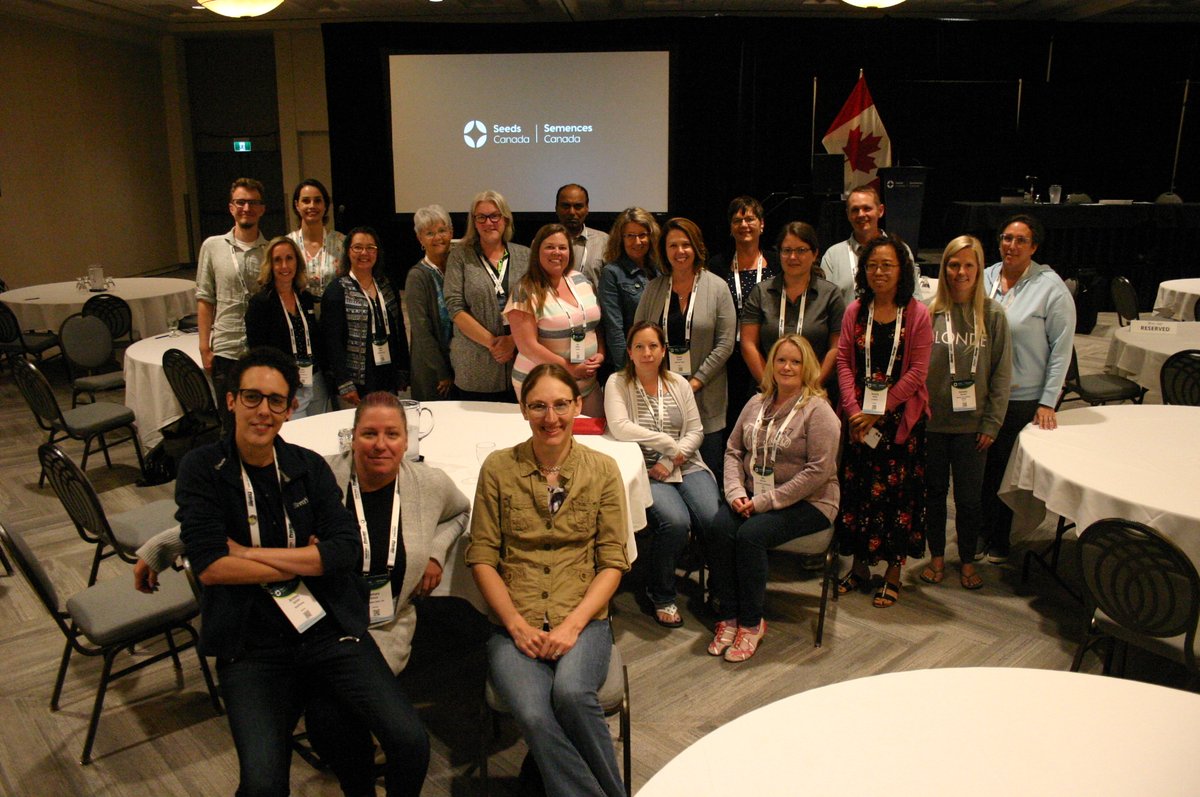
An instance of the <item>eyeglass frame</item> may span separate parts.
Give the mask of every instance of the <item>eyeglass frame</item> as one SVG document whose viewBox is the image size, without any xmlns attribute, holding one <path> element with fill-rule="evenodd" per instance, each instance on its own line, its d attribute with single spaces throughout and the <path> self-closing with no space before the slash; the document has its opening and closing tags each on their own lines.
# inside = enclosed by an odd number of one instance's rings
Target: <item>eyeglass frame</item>
<svg viewBox="0 0 1200 797">
<path fill-rule="evenodd" d="M 235 391 L 235 395 L 242 405 L 248 409 L 254 409 L 260 406 L 265 398 L 267 402 L 268 410 L 275 415 L 283 415 L 291 408 L 292 398 L 279 394 L 267 394 L 252 388 L 248 389 L 239 388 Z M 282 409 L 275 409 L 273 402 L 277 400 L 282 401 L 283 405 Z M 256 401 L 248 400 L 245 394 L 255 394 L 259 397 Z"/>
<path fill-rule="evenodd" d="M 266 203 L 261 199 L 254 199 L 240 198 L 238 199 L 231 199 L 230 204 L 238 208 L 257 207 L 264 207 Z"/>
<path fill-rule="evenodd" d="M 558 417 L 565 417 L 572 408 L 576 407 L 577 400 L 555 402 L 553 405 L 540 403 L 525 405 L 525 409 L 528 415 L 532 418 L 544 418 L 552 408 Z"/>
</svg>

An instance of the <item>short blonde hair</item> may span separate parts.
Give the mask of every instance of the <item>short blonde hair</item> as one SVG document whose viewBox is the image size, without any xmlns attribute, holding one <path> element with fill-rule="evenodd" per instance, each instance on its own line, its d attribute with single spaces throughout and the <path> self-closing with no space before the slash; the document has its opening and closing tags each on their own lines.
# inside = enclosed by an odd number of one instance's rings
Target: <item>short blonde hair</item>
<svg viewBox="0 0 1200 797">
<path fill-rule="evenodd" d="M 270 241 L 266 247 L 264 260 L 260 268 L 257 284 L 261 287 L 266 287 L 274 284 L 274 277 L 272 259 L 273 250 L 279 245 L 290 245 L 296 258 L 296 270 L 292 281 L 294 292 L 299 293 L 304 291 L 307 285 L 307 277 L 304 253 L 296 242 L 287 236 L 278 236 Z"/>
<path fill-rule="evenodd" d="M 463 246 L 474 247 L 478 241 L 478 235 L 473 218 L 478 205 L 484 202 L 490 202 L 495 205 L 505 221 L 505 228 L 502 234 L 502 238 L 505 243 L 511 242 L 515 231 L 512 211 L 504 197 L 499 192 L 492 190 L 485 190 L 476 194 L 471 203 L 465 232 L 461 240 Z"/>
<path fill-rule="evenodd" d="M 774 361 L 781 346 L 788 344 L 795 346 L 800 352 L 802 361 L 801 374 L 803 385 L 800 397 L 805 401 L 814 397 L 823 398 L 827 395 L 820 382 L 820 363 L 810 343 L 799 333 L 788 333 L 777 339 L 768 353 L 760 385 L 765 401 L 777 398 L 778 388 L 774 378 Z"/>
</svg>

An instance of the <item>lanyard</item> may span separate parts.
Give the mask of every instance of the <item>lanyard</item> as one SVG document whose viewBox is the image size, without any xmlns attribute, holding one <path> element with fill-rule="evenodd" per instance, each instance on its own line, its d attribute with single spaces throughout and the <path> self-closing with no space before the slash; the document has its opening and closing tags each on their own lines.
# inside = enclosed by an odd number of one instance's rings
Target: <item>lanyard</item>
<svg viewBox="0 0 1200 797">
<path fill-rule="evenodd" d="M 305 263 L 310 281 L 315 277 L 318 287 L 323 291 L 327 283 L 327 270 L 313 265 L 315 264 L 325 264 L 329 259 L 329 254 L 325 247 L 325 240 L 323 239 L 317 253 L 310 257 L 307 252 L 302 227 L 296 231 L 301 251 L 305 259 Z"/>
<path fill-rule="evenodd" d="M 296 298 L 297 307 L 304 335 L 306 356 L 311 359 L 312 357 L 312 347 L 310 333 L 303 307 L 298 296 Z M 282 296 L 279 297 L 289 331 L 289 340 L 294 358 L 300 359 L 297 349 L 293 325 Z"/>
<path fill-rule="evenodd" d="M 690 340 L 693 316 L 695 305 L 696 290 L 698 283 L 699 271 L 694 277 L 692 288 L 688 298 L 688 305 L 685 320 L 685 346 L 690 348 Z M 671 300 L 675 295 L 669 284 L 665 299 L 662 317 L 662 326 L 669 347 L 668 320 Z"/>
<path fill-rule="evenodd" d="M 363 551 L 363 575 L 370 575 L 371 545 L 366 516 L 363 507 L 361 492 L 357 478 L 352 475 L 350 482 L 360 533 Z M 398 545 L 400 508 L 399 485 L 398 475 L 394 482 L 394 489 L 390 519 L 388 556 L 386 565 L 389 572 L 394 569 Z"/>
<path fill-rule="evenodd" d="M 946 333 L 949 338 L 948 349 L 950 376 L 952 381 L 957 380 L 957 373 L 955 351 L 956 339 L 954 335 L 952 323 L 952 310 L 945 310 L 946 320 Z M 973 347 L 974 351 L 971 364 L 971 372 L 970 377 L 973 382 L 977 370 L 980 348 L 977 341 Z M 976 332 L 972 327 L 972 333 Z"/>
<path fill-rule="evenodd" d="M 234 267 L 235 272 L 238 276 L 244 291 L 249 294 L 250 290 L 246 283 L 245 276 L 245 264 L 248 253 L 257 247 L 253 246 L 247 249 L 239 249 L 234 243 L 230 243 L 231 257 Z M 239 250 L 243 254 L 242 265 L 240 265 L 237 257 Z"/>
<path fill-rule="evenodd" d="M 781 338 L 785 335 L 785 323 L 787 303 L 787 297 L 786 286 L 781 279 L 780 289 L 781 295 L 778 324 L 778 337 Z M 806 308 L 807 294 L 807 287 L 801 294 L 800 300 L 799 315 L 795 329 L 795 334 L 802 334 L 802 330 Z"/>
<path fill-rule="evenodd" d="M 785 431 L 804 401 L 798 398 L 794 403 L 790 411 L 776 433 L 774 428 L 777 415 L 771 418 L 767 427 L 765 439 L 762 446 L 763 458 L 763 468 L 773 467 L 781 440 Z M 752 432 L 751 465 L 753 470 L 757 459 L 759 447 L 759 435 L 766 410 L 770 402 L 764 397 Z"/>
<path fill-rule="evenodd" d="M 864 341 L 865 349 L 865 367 L 866 379 L 869 383 L 873 378 L 873 372 L 871 366 L 871 343 L 874 312 L 874 303 L 872 299 L 869 309 Z M 903 311 L 903 308 L 898 308 L 895 323 L 894 337 L 892 350 L 885 375 L 885 381 L 890 382 L 891 376 L 900 342 Z"/>
<path fill-rule="evenodd" d="M 737 257 L 735 252 L 733 260 L 733 275 L 737 309 L 741 310 L 743 304 L 741 278 L 741 272 L 738 267 Z M 761 282 L 765 257 L 760 253 L 756 260 L 755 267 L 757 272 L 755 282 L 756 285 Z"/>
<path fill-rule="evenodd" d="M 1021 282 L 1021 277 L 1017 281 L 998 301 L 1002 307 L 1007 308 L 1012 303 L 1017 285 Z M 995 299 L 998 290 L 1003 276 L 1003 267 L 997 271 L 995 280 L 988 297 Z"/>
<path fill-rule="evenodd" d="M 501 257 L 497 265 L 493 267 L 489 259 L 479 251 L 477 254 L 478 258 L 494 285 L 497 297 L 505 295 L 504 282 L 509 260 L 509 254 L 506 248 L 504 253 Z"/>
<path fill-rule="evenodd" d="M 256 502 L 253 486 L 243 464 L 239 461 L 245 496 L 245 500 L 250 534 L 253 547 L 262 547 L 260 526 L 258 520 Z M 282 507 L 287 537 L 287 547 L 293 549 L 296 545 L 296 534 L 286 510 L 286 500 L 282 500 Z M 281 500 L 283 491 L 282 480 L 277 461 L 273 462 L 280 485 Z"/>
<path fill-rule="evenodd" d="M 657 399 L 658 411 L 657 413 L 655 431 L 662 433 L 665 425 L 664 392 L 661 377 L 657 377 Z M 650 408 L 650 401 L 639 379 L 635 377 L 638 391 L 640 396 L 646 403 Z"/>
<path fill-rule="evenodd" d="M 577 306 L 581 313 L 581 329 L 579 333 L 580 339 L 586 331 L 587 324 L 586 317 L 586 311 L 581 300 L 575 290 L 573 281 L 569 275 L 563 275 L 562 279 L 566 282 L 568 289 L 575 301 Z M 565 315 L 573 337 L 576 335 L 576 328 L 570 310 L 570 305 L 563 303 L 556 290 L 553 296 L 560 309 Z"/>
<path fill-rule="evenodd" d="M 385 302 L 377 282 L 375 283 L 376 299 L 372 300 L 371 298 L 362 287 L 354 273 L 350 273 L 351 278 L 358 284 L 360 289 L 370 305 L 368 327 L 368 331 L 374 331 L 377 313 L 382 319 L 383 330 L 385 338 L 390 337 L 390 325 Z"/>
</svg>

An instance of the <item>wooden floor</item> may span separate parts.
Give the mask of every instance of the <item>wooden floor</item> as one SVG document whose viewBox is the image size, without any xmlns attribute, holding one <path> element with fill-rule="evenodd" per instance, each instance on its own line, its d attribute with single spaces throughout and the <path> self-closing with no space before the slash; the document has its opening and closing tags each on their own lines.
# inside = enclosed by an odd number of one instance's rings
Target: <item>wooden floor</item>
<svg viewBox="0 0 1200 797">
<path fill-rule="evenodd" d="M 980 567 L 987 584 L 979 593 L 964 591 L 950 575 L 940 587 L 919 582 L 920 562 L 909 562 L 900 603 L 887 611 L 871 608 L 869 597 L 853 594 L 832 605 L 823 648 L 812 647 L 820 584 L 784 553 L 774 558 L 766 610 L 769 632 L 757 656 L 738 666 L 705 655 L 710 633 L 693 581 L 683 591 L 684 628 L 662 630 L 639 607 L 636 571 L 618 595 L 615 634 L 630 673 L 635 790 L 686 746 L 728 720 L 782 697 L 819 686 L 878 673 L 931 667 L 1002 666 L 1067 669 L 1083 624 L 1079 607 L 1045 576 L 1036 575 L 1022 587 L 1016 562 L 1028 545 L 1052 538 L 1053 517 L 1031 538 L 1015 540 L 1014 565 Z M 97 661 L 74 659 L 58 713 L 47 706 L 64 640 L 21 576 L 0 578 L 0 795 L 101 794 L 110 796 L 232 794 L 237 784 L 237 760 L 226 722 L 212 713 L 193 653 L 186 654 L 181 678 L 165 663 L 117 682 L 108 695 L 91 766 L 78 763 L 99 669 Z M 424 795 L 475 794 L 475 757 L 486 623 L 463 602 L 447 599 L 423 606 L 413 660 L 402 678 L 433 739 L 433 757 Z M 38 489 L 35 451 L 42 438 L 7 372 L 0 376 L 0 523 L 26 537 L 46 564 L 63 600 L 84 585 L 92 550 L 78 538 L 50 488 Z M 937 695 L 882 695 L 875 705 L 847 706 L 846 710 L 901 726 L 987 721 L 969 717 L 970 706 L 939 706 Z M 132 448 L 122 446 L 110 471 L 97 459 L 88 472 L 109 512 L 171 495 L 170 487 L 138 488 Z M 524 745 L 507 722 L 490 759 L 496 794 L 516 793 L 515 778 L 524 754 Z M 294 795 L 338 795 L 336 781 L 296 758 L 291 769 Z M 1092 335 L 1076 338 L 1083 372 L 1100 371 L 1113 319 L 1109 313 Z M 1138 678 L 1175 685 L 1182 682 L 1178 671 L 1161 661 L 1131 655 L 1130 672 Z M 109 559 L 101 577 L 131 578 L 130 566 Z M 67 395 L 59 369 L 51 368 L 61 398 Z M 1074 561 L 1069 545 L 1064 568 L 1071 573 Z M 66 450 L 78 459 L 80 444 L 67 443 Z M 1098 671 L 1098 663 L 1089 657 L 1084 669 Z"/>
</svg>

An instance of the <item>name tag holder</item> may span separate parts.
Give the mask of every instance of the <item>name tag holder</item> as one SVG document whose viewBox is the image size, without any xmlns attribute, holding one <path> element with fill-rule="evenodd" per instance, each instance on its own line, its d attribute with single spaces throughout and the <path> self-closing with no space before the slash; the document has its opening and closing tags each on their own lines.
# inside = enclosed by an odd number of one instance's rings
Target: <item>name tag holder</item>
<svg viewBox="0 0 1200 797">
<path fill-rule="evenodd" d="M 690 377 L 692 372 L 690 346 L 671 346 L 668 351 L 669 357 L 669 369 L 674 372 L 686 377 Z"/>
<path fill-rule="evenodd" d="M 385 573 L 371 574 L 371 542 L 358 479 L 355 475 L 350 481 L 351 493 L 357 518 L 363 552 L 363 572 L 361 576 L 369 591 L 369 625 L 373 626 L 389 622 L 395 617 L 398 597 L 393 595 L 391 574 L 395 564 L 398 550 L 400 515 L 399 477 L 394 482 L 389 528 L 389 542 Z"/>
<path fill-rule="evenodd" d="M 299 377 L 300 385 L 305 386 L 312 386 L 314 381 L 314 366 L 312 360 L 307 358 L 299 358 L 296 362 L 299 372 Z"/>
<path fill-rule="evenodd" d="M 947 346 L 951 381 L 951 399 L 953 412 L 974 412 L 977 408 L 975 390 L 975 374 L 977 373 L 980 351 L 977 334 L 972 358 L 970 378 L 964 379 L 957 378 L 957 372 L 955 350 L 956 338 L 953 330 L 952 311 L 946 310 L 946 329 L 949 342 Z"/>
<path fill-rule="evenodd" d="M 382 574 L 363 577 L 369 591 L 369 626 L 375 626 L 392 621 L 395 617 L 397 599 L 393 596 L 391 578 L 390 574 Z"/>
<path fill-rule="evenodd" d="M 865 385 L 864 396 L 862 410 L 866 415 L 885 415 L 887 402 L 888 383 L 872 380 L 868 380 Z"/>
<path fill-rule="evenodd" d="M 874 301 L 869 308 L 864 339 L 864 368 L 866 376 L 862 412 L 869 415 L 885 415 L 887 407 L 887 393 L 900 344 L 903 314 L 903 308 L 898 308 L 895 323 L 892 348 L 883 380 L 874 379 L 871 360 L 871 346 L 874 315 Z"/>
<path fill-rule="evenodd" d="M 762 465 L 756 465 L 752 467 L 753 483 L 753 494 L 757 496 L 765 494 L 775 489 L 774 467 Z"/>
<path fill-rule="evenodd" d="M 669 369 L 685 377 L 690 377 L 693 373 L 690 349 L 690 340 L 699 273 L 694 276 L 692 288 L 688 298 L 688 305 L 685 320 L 685 337 L 683 345 L 672 344 L 669 338 L 668 326 L 670 303 L 675 294 L 669 285 L 664 303 L 661 326 L 667 339 L 668 359 Z"/>
</svg>

